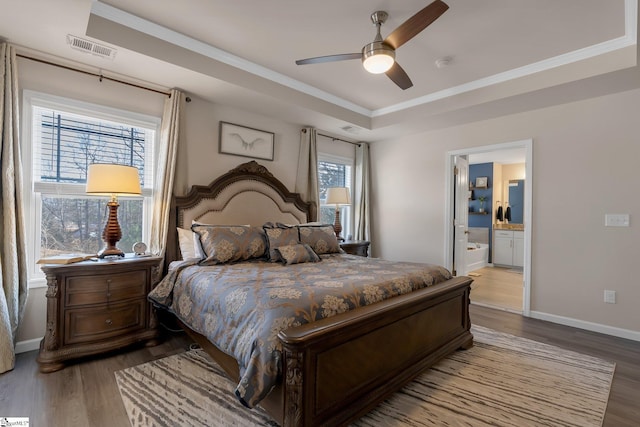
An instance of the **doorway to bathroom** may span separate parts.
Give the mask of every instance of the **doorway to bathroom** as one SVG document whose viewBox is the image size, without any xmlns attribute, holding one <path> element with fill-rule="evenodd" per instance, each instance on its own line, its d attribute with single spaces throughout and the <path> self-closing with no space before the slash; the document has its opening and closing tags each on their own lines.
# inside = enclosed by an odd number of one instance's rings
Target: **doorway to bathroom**
<svg viewBox="0 0 640 427">
<path fill-rule="evenodd" d="M 492 308 L 496 308 L 512 312 L 519 313 L 523 313 L 523 270 L 496 266 L 489 266 L 467 273 L 474 281 L 471 286 L 471 303 Z"/>
<path fill-rule="evenodd" d="M 532 185 L 532 139 L 454 151 L 447 153 L 447 199 L 445 216 L 447 223 L 445 262 L 458 275 L 467 275 L 473 278 L 471 297 L 472 303 L 529 315 L 531 239 Z"/>
</svg>

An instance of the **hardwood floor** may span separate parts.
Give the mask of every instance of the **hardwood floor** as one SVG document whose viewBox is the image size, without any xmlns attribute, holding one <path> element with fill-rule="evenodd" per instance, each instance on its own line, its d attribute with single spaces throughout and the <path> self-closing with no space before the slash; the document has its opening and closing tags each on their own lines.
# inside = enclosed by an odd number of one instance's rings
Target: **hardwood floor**
<svg viewBox="0 0 640 427">
<path fill-rule="evenodd" d="M 0 417 L 11 416 L 30 417 L 30 426 L 67 426 L 115 427 L 129 425 L 115 381 L 114 372 L 128 367 L 187 350 L 191 342 L 183 333 L 171 333 L 159 347 L 134 347 L 123 353 L 94 358 L 71 364 L 63 370 L 48 374 L 41 374 L 38 370 L 35 351 L 17 355 L 16 367 L 13 371 L 0 375 Z M 472 305 L 471 312 L 472 323 L 609 360 L 617 364 L 604 423 L 604 427 L 637 427 L 640 423 L 640 362 L 640 342 L 626 340 L 533 319 L 525 318 L 518 314 Z"/>
<path fill-rule="evenodd" d="M 492 308 L 498 308 L 518 313 L 522 313 L 523 301 L 523 277 L 522 270 L 498 267 L 486 267 L 473 272 L 468 275 L 474 279 L 472 286 L 471 299 L 472 303 L 478 304 Z"/>
<path fill-rule="evenodd" d="M 161 344 L 154 347 L 134 346 L 121 353 L 95 358 L 91 358 L 70 364 L 62 370 L 47 374 L 40 374 L 36 360 L 37 351 L 17 354 L 15 370 L 0 375 L 0 417 L 8 416 L 29 417 L 31 426 L 42 427 L 68 427 L 75 426 L 108 427 L 130 426 L 117 386 L 113 372 L 173 354 L 185 351 L 191 342 L 184 333 L 172 334 Z"/>
</svg>

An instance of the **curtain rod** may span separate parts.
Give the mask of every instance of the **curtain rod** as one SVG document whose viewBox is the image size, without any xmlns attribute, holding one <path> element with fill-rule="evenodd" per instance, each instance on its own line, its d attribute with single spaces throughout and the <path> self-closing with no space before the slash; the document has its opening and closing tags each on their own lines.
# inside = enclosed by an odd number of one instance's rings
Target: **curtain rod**
<svg viewBox="0 0 640 427">
<path fill-rule="evenodd" d="M 333 141 L 339 141 L 354 145 L 358 146 L 359 148 L 361 145 L 361 143 L 348 141 L 340 138 L 327 135 L 321 133 L 317 133 L 317 135 L 325 137 L 330 139 Z M 306 133 L 306 129 L 302 129 L 302 133 Z"/>
<path fill-rule="evenodd" d="M 330 139 L 333 141 L 339 141 L 354 145 L 359 146 L 357 147 L 361 146 L 361 143 L 348 141 L 343 139 L 327 135 L 319 133 L 317 134 L 320 136 L 322 136 Z"/>
<path fill-rule="evenodd" d="M 161 94 L 171 97 L 170 93 L 135 84 L 133 83 L 117 79 L 105 76 L 101 74 L 91 72 L 52 62 L 32 57 L 22 54 L 16 54 L 16 56 L 26 59 L 61 68 L 93 76 L 98 77 L 100 82 L 104 79 L 142 89 Z"/>
</svg>

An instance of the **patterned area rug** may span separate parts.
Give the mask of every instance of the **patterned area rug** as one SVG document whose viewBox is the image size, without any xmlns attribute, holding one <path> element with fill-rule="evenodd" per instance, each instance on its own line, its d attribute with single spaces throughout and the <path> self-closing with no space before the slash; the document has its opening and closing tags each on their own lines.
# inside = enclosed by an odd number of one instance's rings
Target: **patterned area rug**
<svg viewBox="0 0 640 427">
<path fill-rule="evenodd" d="M 354 424 L 358 426 L 555 426 L 589 427 L 602 425 L 615 365 L 599 359 L 481 327 L 473 326 L 475 345 L 470 350 L 457 352 L 436 365 Z M 277 426 L 260 407 L 249 411 L 237 401 L 233 393 L 235 386 L 202 350 L 193 350 L 115 372 L 122 399 L 132 426 Z"/>
</svg>

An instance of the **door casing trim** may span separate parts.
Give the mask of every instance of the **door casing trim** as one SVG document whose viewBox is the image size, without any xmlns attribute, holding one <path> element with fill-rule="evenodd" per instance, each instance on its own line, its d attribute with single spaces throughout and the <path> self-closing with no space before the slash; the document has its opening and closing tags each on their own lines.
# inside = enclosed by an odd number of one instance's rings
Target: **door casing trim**
<svg viewBox="0 0 640 427">
<path fill-rule="evenodd" d="M 445 175 L 445 193 L 444 216 L 445 224 L 444 265 L 449 269 L 453 269 L 454 231 L 454 188 L 455 184 L 454 173 L 454 158 L 458 156 L 497 151 L 506 149 L 525 148 L 525 189 L 524 232 L 525 238 L 524 257 L 523 280 L 523 315 L 529 317 L 531 313 L 530 301 L 531 273 L 532 262 L 531 255 L 532 230 L 533 226 L 532 220 L 533 166 L 533 139 L 525 139 L 517 141 L 455 150 L 446 152 Z"/>
</svg>

